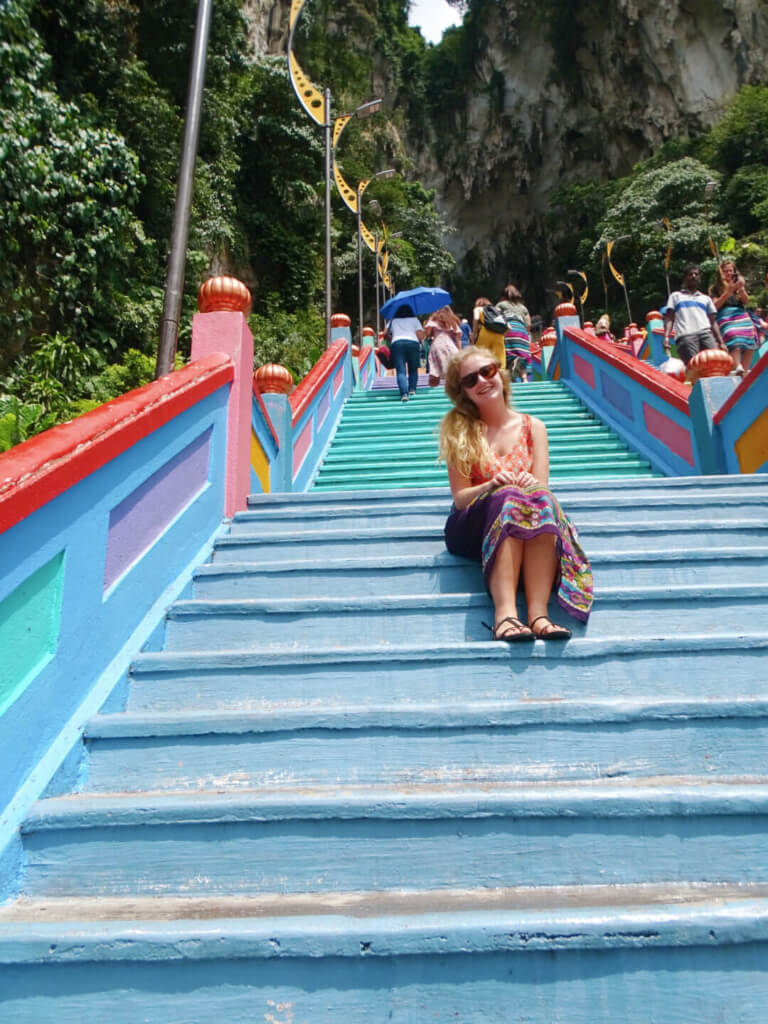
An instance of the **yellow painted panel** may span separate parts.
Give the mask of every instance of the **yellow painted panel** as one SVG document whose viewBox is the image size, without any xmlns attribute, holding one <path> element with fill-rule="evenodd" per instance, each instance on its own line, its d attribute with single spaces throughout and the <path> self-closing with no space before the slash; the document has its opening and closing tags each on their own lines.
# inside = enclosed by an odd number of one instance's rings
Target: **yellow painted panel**
<svg viewBox="0 0 768 1024">
<path fill-rule="evenodd" d="M 768 408 L 761 413 L 761 414 L 740 436 L 734 445 L 741 473 L 754 473 L 768 461 Z"/>
<path fill-rule="evenodd" d="M 258 439 L 252 430 L 251 439 L 251 450 L 250 454 L 251 462 L 251 466 L 255 472 L 259 480 L 264 493 L 270 493 L 270 464 Z"/>
</svg>

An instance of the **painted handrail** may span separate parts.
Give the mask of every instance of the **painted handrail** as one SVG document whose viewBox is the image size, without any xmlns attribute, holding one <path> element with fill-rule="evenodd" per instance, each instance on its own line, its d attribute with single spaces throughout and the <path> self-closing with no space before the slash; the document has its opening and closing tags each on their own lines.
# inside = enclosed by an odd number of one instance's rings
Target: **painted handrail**
<svg viewBox="0 0 768 1024">
<path fill-rule="evenodd" d="M 133 657 L 152 636 L 170 604 L 189 584 L 194 568 L 208 557 L 225 513 L 230 414 L 238 382 L 235 365 L 228 356 L 215 351 L 188 366 L 34 438 L 0 456 L 0 844 L 0 863 L 5 848 L 18 850 L 18 823 L 80 737 L 84 722 L 101 707 L 124 676 Z M 13 878 L 13 867 L 3 878 Z"/>
<path fill-rule="evenodd" d="M 292 424 L 296 426 L 322 388 L 346 354 L 347 344 L 344 340 L 334 341 L 311 370 L 303 379 L 290 396 L 289 400 L 292 412 Z"/>
<path fill-rule="evenodd" d="M 170 375 L 115 399 L 73 420 L 52 428 L 0 455 L 0 532 L 6 530 L 111 460 L 161 426 L 233 379 L 233 365 L 223 354 L 214 354 Z"/>
</svg>

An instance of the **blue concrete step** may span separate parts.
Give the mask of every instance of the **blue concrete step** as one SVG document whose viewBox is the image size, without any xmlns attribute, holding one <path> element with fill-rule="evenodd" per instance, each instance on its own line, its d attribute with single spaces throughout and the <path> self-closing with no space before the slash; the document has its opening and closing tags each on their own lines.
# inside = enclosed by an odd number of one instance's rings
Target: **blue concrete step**
<svg viewBox="0 0 768 1024">
<path fill-rule="evenodd" d="M 343 557 L 363 547 L 371 555 L 377 557 L 400 555 L 404 560 L 415 555 L 436 555 L 446 551 L 442 525 L 410 526 L 377 525 L 373 526 L 321 528 L 325 524 L 316 524 L 315 528 L 275 530 L 267 536 L 239 533 L 219 538 L 214 547 L 214 562 L 293 561 L 297 559 L 322 559 Z M 610 519 L 586 514 L 574 519 L 582 545 L 591 556 L 615 549 L 617 545 L 630 545 L 642 548 L 655 547 L 666 550 L 678 543 L 682 531 L 678 525 L 664 520 L 657 522 L 636 518 L 630 511 Z M 716 531 L 706 522 L 688 525 L 685 530 L 685 542 L 711 548 L 733 548 L 748 540 L 750 546 L 768 544 L 768 509 L 756 509 L 725 519 Z"/>
<path fill-rule="evenodd" d="M 446 555 L 441 528 L 450 501 L 446 489 L 258 496 L 194 576 L 194 594 L 170 608 L 164 638 L 140 655 L 24 824 L 20 897 L 0 907 L 0 988 L 4 1014 L 23 1024 L 79 1024 L 84 1016 L 164 1024 L 222 1018 L 283 1024 L 384 1020 L 511 1024 L 510 1012 L 532 1024 L 640 1024 L 717 1019 L 755 1024 L 768 997 L 768 781 L 764 753 L 768 736 L 768 479 L 598 480 L 557 488 L 594 563 L 597 597 L 593 618 L 566 644 L 492 644 L 479 623 L 491 611 L 478 566 Z"/>
<path fill-rule="evenodd" d="M 264 647 L 255 643 L 245 651 L 167 651 L 143 653 L 134 660 L 127 709 L 172 710 L 180 706 L 224 710 L 265 710 L 289 697 L 298 703 L 378 705 L 383 699 L 406 702 L 499 701 L 514 697 L 555 700 L 595 697 L 677 697 L 722 696 L 728 693 L 762 696 L 767 682 L 764 667 L 768 652 L 768 632 L 763 621 L 750 621 L 739 633 L 713 631 L 711 618 L 689 621 L 687 630 L 641 638 L 633 634 L 609 639 L 576 638 L 565 644 L 510 645 L 487 642 L 465 642 L 453 637 L 447 644 L 414 637 L 360 637 L 356 646 L 341 647 L 331 642 L 308 649 Z"/>
<path fill-rule="evenodd" d="M 570 1024 L 641 1024 L 709 1019 L 748 1024 L 760 1020 L 768 995 L 764 962 L 768 932 L 768 903 L 763 886 L 626 886 L 536 890 L 487 890 L 432 894 L 350 894 L 336 898 L 292 897 L 110 900 L 93 909 L 73 900 L 34 902 L 0 913 L 0 963 L 4 1014 L 16 1024 L 81 1024 L 85 1006 L 119 1024 L 217 1020 L 225 1010 L 229 1020 L 245 1023 L 260 1019 L 277 1024 L 334 1020 L 412 1022 L 428 1019 L 439 1024 L 510 1024 L 510 1007 L 518 1020 L 545 1024 L 567 1019 Z M 66 923 L 39 922 L 53 911 Z"/>
<path fill-rule="evenodd" d="M 184 650 L 194 645 L 206 650 L 247 650 L 258 644 L 310 648 L 332 634 L 338 646 L 356 644 L 361 635 L 383 637 L 412 636 L 435 642 L 484 640 L 489 634 L 483 623 L 492 621 L 492 604 L 487 594 L 428 594 L 379 596 L 369 605 L 356 596 L 341 598 L 334 597 L 195 600 L 175 602 L 168 614 L 166 650 Z M 740 633 L 753 612 L 756 602 L 768 602 L 768 583 L 731 583 L 723 584 L 602 587 L 588 623 L 569 623 L 574 635 L 598 639 L 629 635 L 659 637 L 684 631 L 695 618 L 708 616 L 716 634 Z M 557 621 L 568 617 L 553 607 L 549 611 Z M 526 618 L 525 601 L 521 600 L 518 611 Z"/>
<path fill-rule="evenodd" d="M 405 563 L 400 555 L 381 556 L 377 558 L 349 556 L 323 560 L 312 559 L 278 562 L 228 562 L 221 560 L 199 567 L 194 576 L 194 596 L 201 599 L 238 598 L 257 598 L 268 594 L 288 591 L 297 598 L 320 594 L 327 597 L 355 594 L 362 598 L 381 595 L 484 592 L 485 586 L 481 571 L 476 563 L 441 553 L 431 555 L 412 555 Z M 731 579 L 762 584 L 768 577 L 768 545 L 717 549 L 716 555 L 707 549 L 686 546 L 683 541 L 678 549 L 659 550 L 654 548 L 606 551 L 596 554 L 591 560 L 597 587 L 616 585 L 631 577 L 635 583 L 676 584 L 706 583 L 717 571 L 725 571 Z"/>
<path fill-rule="evenodd" d="M 533 781 L 682 775 L 749 776 L 755 772 L 754 749 L 768 745 L 768 691 L 765 698 L 737 701 L 716 698 L 683 700 L 566 700 L 556 703 L 530 699 L 471 703 L 446 693 L 444 705 L 317 706 L 288 704 L 267 711 L 219 713 L 180 711 L 95 716 L 86 729 L 87 772 L 81 793 L 206 790 L 226 786 L 228 790 L 381 784 L 391 777 L 401 784 L 428 784 L 436 778 L 457 782 Z"/>
<path fill-rule="evenodd" d="M 154 893 L 181 896 L 277 892 L 309 893 L 368 889 L 375 890 L 420 889 L 601 884 L 650 884 L 688 882 L 768 883 L 768 775 L 747 781 L 727 782 L 691 777 L 572 782 L 455 784 L 443 781 L 422 785 L 346 786 L 261 792 L 257 790 L 130 795 L 70 796 L 39 801 L 24 823 L 25 896 L 32 899 L 65 895 L 88 898 L 143 895 L 149 882 Z"/>
</svg>

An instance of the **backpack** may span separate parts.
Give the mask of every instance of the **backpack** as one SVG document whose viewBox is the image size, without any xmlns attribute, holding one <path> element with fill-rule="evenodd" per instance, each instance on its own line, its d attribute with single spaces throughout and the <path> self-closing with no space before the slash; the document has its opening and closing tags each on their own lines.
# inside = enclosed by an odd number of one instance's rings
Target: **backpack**
<svg viewBox="0 0 768 1024">
<path fill-rule="evenodd" d="M 491 305 L 485 305 L 482 309 L 483 326 L 488 330 L 494 333 L 504 334 L 507 330 L 507 323 L 502 313 L 495 307 Z"/>
</svg>

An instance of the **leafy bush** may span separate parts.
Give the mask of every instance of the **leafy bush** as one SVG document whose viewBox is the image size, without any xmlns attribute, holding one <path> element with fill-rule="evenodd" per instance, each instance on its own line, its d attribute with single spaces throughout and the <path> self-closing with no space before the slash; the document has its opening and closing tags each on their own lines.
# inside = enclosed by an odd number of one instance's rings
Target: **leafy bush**
<svg viewBox="0 0 768 1024">
<path fill-rule="evenodd" d="M 292 313 L 279 309 L 279 296 L 273 293 L 268 300 L 268 311 L 265 315 L 253 314 L 249 317 L 249 325 L 254 336 L 254 367 L 272 363 L 277 363 L 286 366 L 291 372 L 296 382 L 302 379 L 322 355 L 325 347 L 325 328 L 324 317 L 315 309 L 311 308 Z"/>
</svg>

